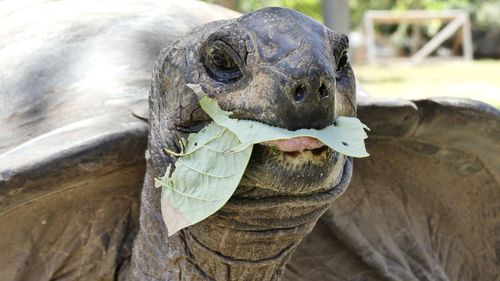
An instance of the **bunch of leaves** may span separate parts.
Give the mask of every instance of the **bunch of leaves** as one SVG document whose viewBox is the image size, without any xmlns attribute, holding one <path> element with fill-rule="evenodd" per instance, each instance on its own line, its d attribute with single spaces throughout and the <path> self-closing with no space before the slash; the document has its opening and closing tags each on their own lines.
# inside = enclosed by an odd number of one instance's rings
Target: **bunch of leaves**
<svg viewBox="0 0 500 281">
<path fill-rule="evenodd" d="M 178 158 L 173 173 L 170 165 L 162 178 L 156 179 L 155 186 L 162 188 L 161 206 L 163 219 L 171 236 L 179 230 L 202 220 L 214 213 L 226 203 L 237 188 L 249 161 L 254 144 L 272 140 L 287 139 L 306 136 L 316 138 L 334 150 L 349 156 L 360 157 L 368 156 L 364 144 L 364 140 L 367 136 L 364 130 L 368 128 L 356 118 L 346 117 L 339 117 L 335 123 L 321 130 L 311 129 L 303 129 L 292 131 L 267 125 L 257 121 L 247 120 L 238 120 L 229 117 L 232 113 L 221 110 L 216 101 L 204 95 L 200 100 L 201 107 L 214 121 L 197 133 L 189 135 L 187 141 L 181 141 L 181 151 L 177 153 L 166 149 L 166 152 Z M 200 85 L 189 85 L 199 96 L 203 94 Z"/>
</svg>

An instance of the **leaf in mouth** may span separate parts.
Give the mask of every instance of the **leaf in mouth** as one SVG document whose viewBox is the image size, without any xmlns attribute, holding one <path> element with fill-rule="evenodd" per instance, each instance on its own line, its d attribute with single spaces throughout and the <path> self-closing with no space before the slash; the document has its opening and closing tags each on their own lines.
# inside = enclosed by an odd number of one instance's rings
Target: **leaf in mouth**
<svg viewBox="0 0 500 281">
<path fill-rule="evenodd" d="M 257 121 L 247 120 L 239 120 L 230 118 L 231 113 L 221 110 L 216 101 L 205 95 L 199 85 L 188 85 L 200 97 L 200 104 L 202 108 L 214 121 L 199 132 L 188 136 L 187 142 L 182 142 L 183 151 L 176 153 L 166 149 L 167 153 L 178 157 L 174 172 L 169 165 L 163 177 L 155 178 L 155 187 L 162 187 L 161 208 L 163 219 L 167 227 L 169 237 L 179 230 L 203 220 L 217 211 L 227 202 L 237 188 L 249 161 L 253 145 L 261 142 L 299 137 L 312 137 L 319 140 L 332 149 L 347 156 L 360 157 L 368 156 L 364 144 L 364 140 L 367 136 L 364 129 L 369 129 L 356 118 L 346 117 L 338 117 L 335 123 L 321 130 L 311 129 L 303 129 L 292 131 L 267 125 Z"/>
<path fill-rule="evenodd" d="M 312 137 L 319 140 L 332 149 L 347 156 L 358 157 L 365 157 L 369 156 L 365 148 L 364 139 L 368 138 L 364 130 L 369 128 L 358 119 L 351 117 L 345 117 L 341 116 L 336 119 L 335 123 L 321 130 L 313 129 L 301 129 L 292 131 L 282 128 L 271 126 L 257 121 L 233 119 L 229 117 L 231 113 L 221 110 L 216 101 L 204 95 L 200 100 L 200 104 L 203 110 L 219 125 L 228 129 L 232 132 L 237 135 L 242 143 L 230 149 L 228 152 L 236 152 L 254 144 L 272 140 L 289 139 L 297 137 Z"/>
<path fill-rule="evenodd" d="M 252 145 L 236 153 L 227 154 L 223 152 L 240 143 L 239 139 L 227 129 L 212 122 L 200 132 L 189 136 L 185 150 L 175 162 L 175 169 L 172 174 L 170 165 L 164 176 L 155 180 L 155 187 L 162 187 L 161 203 L 162 215 L 170 236 L 179 230 L 202 220 L 214 213 L 226 203 L 234 192 L 240 181 L 244 171 L 249 161 L 252 150 Z"/>
</svg>

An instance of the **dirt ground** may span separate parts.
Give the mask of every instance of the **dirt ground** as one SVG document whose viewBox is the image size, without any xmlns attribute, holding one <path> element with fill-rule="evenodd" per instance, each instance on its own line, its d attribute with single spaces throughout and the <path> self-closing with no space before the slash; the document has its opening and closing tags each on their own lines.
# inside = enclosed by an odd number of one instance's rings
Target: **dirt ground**
<svg viewBox="0 0 500 281">
<path fill-rule="evenodd" d="M 428 97 L 445 96 L 451 96 L 476 99 L 491 104 L 500 109 L 500 60 L 479 60 L 470 62 L 464 61 L 435 62 L 418 65 L 414 65 L 401 63 L 395 63 L 380 65 L 353 65 L 356 76 L 367 92 L 373 96 L 388 97 L 397 97 L 411 99 L 416 99 Z"/>
</svg>

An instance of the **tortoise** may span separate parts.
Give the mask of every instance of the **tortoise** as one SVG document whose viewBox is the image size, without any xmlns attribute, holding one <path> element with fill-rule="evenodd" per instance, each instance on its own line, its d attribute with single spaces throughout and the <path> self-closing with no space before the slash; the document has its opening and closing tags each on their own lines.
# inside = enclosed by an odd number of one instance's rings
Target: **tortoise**
<svg viewBox="0 0 500 281">
<path fill-rule="evenodd" d="M 353 73 L 345 57 L 347 38 L 287 8 L 268 8 L 241 17 L 235 12 L 201 2 L 129 1 L 84 1 L 1 1 L 0 84 L 1 93 L 0 122 L 3 134 L 0 138 L 0 280 L 361 280 L 495 280 L 499 278 L 498 207 L 500 200 L 498 142 L 500 137 L 499 112 L 495 108 L 473 100 L 444 98 L 411 101 L 402 99 L 375 99 L 356 91 Z M 217 214 L 168 238 L 159 213 L 159 192 L 150 185 L 172 159 L 158 151 L 165 146 L 175 149 L 178 137 L 201 129 L 208 121 L 184 84 L 196 81 L 238 118 L 253 119 L 289 129 L 307 127 L 320 128 L 332 122 L 337 115 L 356 115 L 372 129 L 367 144 L 370 158 L 356 160 L 353 174 L 352 159 L 327 150 L 278 155 L 282 158 L 272 160 L 265 147 L 257 146 L 243 181 L 232 199 Z M 324 158 L 319 166 L 288 170 L 281 167 L 293 160 Z M 226 63 L 245 56 L 245 60 L 222 67 L 211 55 L 221 49 Z M 256 185 L 256 179 L 269 182 L 274 176 L 280 179 L 271 191 Z M 330 184 L 321 184 L 317 172 L 331 172 Z M 269 171 L 261 167 L 270 161 L 275 164 Z M 290 178 L 298 173 L 306 179 Z M 148 114 L 147 95 L 151 91 Z"/>
</svg>

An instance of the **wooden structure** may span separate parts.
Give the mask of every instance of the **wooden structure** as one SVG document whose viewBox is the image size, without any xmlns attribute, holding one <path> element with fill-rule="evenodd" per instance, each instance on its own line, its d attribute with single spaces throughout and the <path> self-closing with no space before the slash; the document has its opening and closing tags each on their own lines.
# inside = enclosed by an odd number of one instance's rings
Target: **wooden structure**
<svg viewBox="0 0 500 281">
<path fill-rule="evenodd" d="M 427 11 L 420 10 L 413 10 L 409 11 L 367 11 L 364 16 L 364 20 L 366 39 L 367 60 L 374 63 L 377 59 L 375 33 L 374 25 L 379 24 L 399 24 L 404 23 L 413 25 L 413 41 L 417 44 L 413 44 L 411 60 L 417 64 L 427 57 L 456 32 L 461 30 L 461 34 L 462 56 L 465 60 L 471 60 L 473 57 L 473 52 L 471 32 L 471 27 L 468 12 L 461 10 Z M 417 51 L 416 46 L 420 40 L 419 25 L 423 22 L 428 22 L 433 20 L 439 20 L 448 24 L 442 29 L 428 42 L 421 48 Z"/>
</svg>

